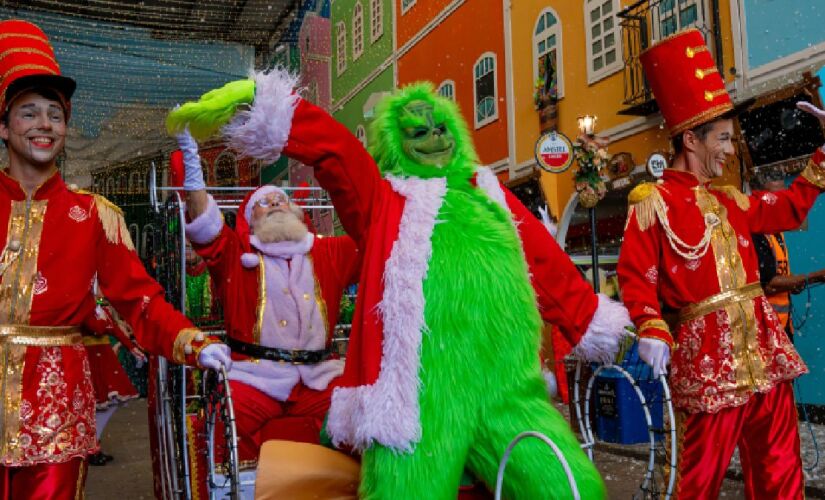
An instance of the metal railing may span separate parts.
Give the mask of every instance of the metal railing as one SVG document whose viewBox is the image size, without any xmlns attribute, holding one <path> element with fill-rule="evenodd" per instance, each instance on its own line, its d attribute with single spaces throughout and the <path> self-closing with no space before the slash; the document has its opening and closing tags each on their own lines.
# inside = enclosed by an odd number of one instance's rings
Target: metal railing
<svg viewBox="0 0 825 500">
<path fill-rule="evenodd" d="M 646 116 L 658 110 L 640 62 L 640 55 L 658 41 L 688 28 L 697 28 L 703 33 L 708 44 L 712 51 L 720 73 L 724 75 L 723 66 L 718 0 L 640 0 L 625 8 L 617 14 L 622 28 L 624 72 L 624 104 L 628 107 L 619 114 L 637 115 Z"/>
</svg>

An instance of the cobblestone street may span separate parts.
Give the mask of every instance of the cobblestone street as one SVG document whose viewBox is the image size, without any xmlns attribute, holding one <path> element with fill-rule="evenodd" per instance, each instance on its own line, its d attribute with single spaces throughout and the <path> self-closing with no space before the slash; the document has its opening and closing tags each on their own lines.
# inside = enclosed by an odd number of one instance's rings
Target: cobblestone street
<svg viewBox="0 0 825 500">
<path fill-rule="evenodd" d="M 104 432 L 103 443 L 104 450 L 115 457 L 114 461 L 103 467 L 90 467 L 87 484 L 87 498 L 91 500 L 137 500 L 153 498 L 149 442 L 145 400 L 138 400 L 117 411 Z M 605 480 L 611 499 L 630 499 L 637 495 L 646 469 L 646 445 L 622 446 L 600 444 L 596 449 L 595 461 Z M 808 479 L 807 498 L 825 499 L 825 457 L 814 471 L 805 473 Z M 738 461 L 734 458 L 721 494 L 722 498 L 736 499 L 744 497 Z M 803 421 L 800 425 L 803 449 L 803 462 L 807 467 L 814 462 L 813 442 L 807 427 Z M 825 427 L 815 424 L 814 431 L 820 443 L 825 443 Z"/>
</svg>

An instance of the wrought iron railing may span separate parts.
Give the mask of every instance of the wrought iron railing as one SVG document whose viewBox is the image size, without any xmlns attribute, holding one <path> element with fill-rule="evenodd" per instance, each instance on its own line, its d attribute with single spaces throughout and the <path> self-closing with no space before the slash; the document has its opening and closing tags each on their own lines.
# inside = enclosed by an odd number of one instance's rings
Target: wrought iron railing
<svg viewBox="0 0 825 500">
<path fill-rule="evenodd" d="M 621 21 L 623 41 L 624 79 L 624 104 L 628 107 L 619 114 L 640 115 L 649 115 L 658 109 L 640 63 L 640 55 L 657 41 L 689 28 L 697 28 L 703 33 L 713 53 L 721 74 L 724 74 L 723 69 L 718 0 L 639 0 L 617 14 Z"/>
</svg>

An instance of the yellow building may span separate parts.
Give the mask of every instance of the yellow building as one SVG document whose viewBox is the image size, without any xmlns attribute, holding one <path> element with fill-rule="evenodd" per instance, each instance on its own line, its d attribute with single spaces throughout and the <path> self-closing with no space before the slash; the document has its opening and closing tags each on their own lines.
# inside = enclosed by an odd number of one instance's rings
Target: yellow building
<svg viewBox="0 0 825 500">
<path fill-rule="evenodd" d="M 534 149 L 540 133 L 538 112 L 533 98 L 535 85 L 547 57 L 555 64 L 557 79 L 557 130 L 573 140 L 578 134 L 578 117 L 587 114 L 598 117 L 596 135 L 610 138 L 610 154 L 629 153 L 634 165 L 643 167 L 651 153 L 670 151 L 669 136 L 645 83 L 638 60 L 639 52 L 659 39 L 686 28 L 696 27 L 703 31 L 723 75 L 732 83 L 734 78 L 734 44 L 731 29 L 729 0 L 644 0 L 632 2 L 619 0 L 518 0 L 505 9 L 505 25 L 509 32 L 507 51 L 511 66 L 508 70 L 509 106 L 511 179 L 528 174 L 536 168 Z M 572 169 L 558 176 L 542 172 L 541 180 L 553 216 L 559 219 L 574 192 Z M 729 183 L 739 179 L 738 166 L 731 165 L 730 174 L 723 182 Z"/>
</svg>

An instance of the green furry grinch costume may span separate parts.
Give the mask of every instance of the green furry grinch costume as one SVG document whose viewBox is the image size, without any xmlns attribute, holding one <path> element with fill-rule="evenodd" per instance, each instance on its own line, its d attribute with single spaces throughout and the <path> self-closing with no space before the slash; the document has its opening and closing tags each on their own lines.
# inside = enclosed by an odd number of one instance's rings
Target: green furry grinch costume
<svg viewBox="0 0 825 500">
<path fill-rule="evenodd" d="M 327 427 L 333 441 L 363 451 L 361 497 L 373 499 L 454 499 L 465 466 L 492 488 L 504 449 L 518 433 L 530 430 L 546 433 L 562 450 L 573 471 L 582 499 L 604 498 L 604 484 L 560 414 L 549 403 L 539 358 L 542 319 L 555 323 L 575 346 L 574 352 L 587 359 L 609 360 L 630 322 L 624 307 L 594 293 L 539 221 L 499 183 L 489 169 L 480 167 L 468 132 L 455 104 L 434 94 L 431 84 L 411 85 L 382 101 L 371 129 L 372 158 L 348 131 L 323 111 L 293 94 L 294 78 L 278 71 L 257 74 L 240 100 L 237 81 L 227 94 L 216 91 L 171 113 L 168 125 L 173 132 L 188 124 L 194 136 L 212 134 L 231 115 L 222 131 L 230 146 L 248 156 L 271 162 L 282 153 L 313 166 L 319 183 L 328 190 L 346 230 L 358 243 L 364 261 L 343 382 L 333 395 Z M 524 441 L 513 451 L 504 484 L 507 499 L 568 498 L 571 492 L 559 461 L 548 447 L 537 441 Z M 237 111 L 238 103 L 251 104 L 251 108 Z"/>
</svg>

